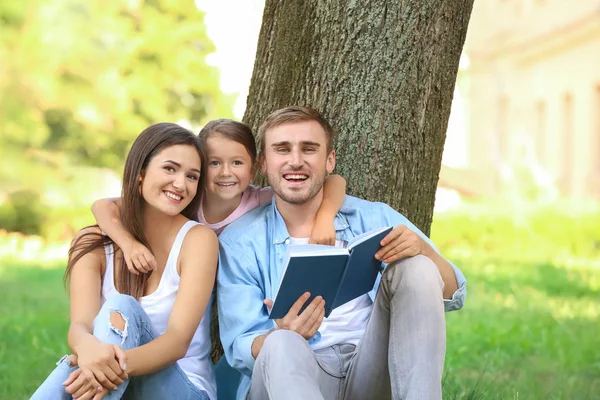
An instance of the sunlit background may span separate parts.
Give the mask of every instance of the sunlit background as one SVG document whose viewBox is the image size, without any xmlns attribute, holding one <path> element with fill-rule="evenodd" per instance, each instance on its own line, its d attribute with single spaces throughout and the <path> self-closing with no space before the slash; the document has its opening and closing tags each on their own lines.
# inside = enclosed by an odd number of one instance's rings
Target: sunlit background
<svg viewBox="0 0 600 400">
<path fill-rule="evenodd" d="M 598 346 L 600 303 L 600 0 L 476 0 L 458 73 L 436 201 L 432 237 L 446 256 L 461 266 L 469 281 L 469 298 L 464 311 L 448 315 L 448 346 L 445 387 L 447 399 L 600 399 L 600 353 Z M 77 229 L 93 222 L 89 207 L 96 198 L 119 195 L 121 170 L 129 144 L 145 126 L 158 121 L 175 121 L 196 131 L 206 122 L 217 117 L 243 118 L 264 2 L 260 0 L 95 0 L 1 1 L 0 7 L 0 293 L 0 399 L 27 398 L 66 349 L 68 300 L 60 283 L 69 241 Z"/>
</svg>

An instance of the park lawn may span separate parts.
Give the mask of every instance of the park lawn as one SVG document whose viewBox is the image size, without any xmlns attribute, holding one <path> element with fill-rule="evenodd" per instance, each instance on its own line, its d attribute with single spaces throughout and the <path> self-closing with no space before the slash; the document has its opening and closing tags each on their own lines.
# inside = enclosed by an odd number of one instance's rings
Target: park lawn
<svg viewBox="0 0 600 400">
<path fill-rule="evenodd" d="M 2 298 L 0 305 L 0 399 L 7 400 L 28 399 L 42 381 L 51 371 L 60 357 L 68 351 L 66 340 L 69 321 L 69 309 L 68 298 L 62 284 L 62 275 L 65 268 L 61 265 L 46 266 L 42 269 L 35 265 L 0 261 L 0 291 Z"/>
<path fill-rule="evenodd" d="M 600 282 L 600 270 L 572 269 L 561 268 L 548 263 L 509 262 L 500 260 L 464 260 L 462 266 L 469 280 L 468 299 L 464 311 L 447 314 L 446 398 L 493 399 L 600 399 L 600 328 L 598 321 L 600 310 L 600 290 L 590 288 L 585 282 Z M 478 396 L 465 396 L 473 387 Z"/>
<path fill-rule="evenodd" d="M 557 241 L 547 223 L 533 221 L 524 227 L 499 220 L 469 221 L 462 217 L 436 218 L 432 231 L 434 240 L 445 255 L 461 267 L 468 280 L 468 297 L 464 310 L 447 314 L 447 348 L 444 389 L 444 399 L 600 399 L 600 271 L 598 245 L 600 241 L 599 218 L 582 218 L 574 222 L 576 230 L 556 233 L 569 238 Z M 68 300 L 62 285 L 63 263 L 47 266 L 0 261 L 0 349 L 0 399 L 26 399 L 53 368 L 55 362 L 67 351 L 66 336 L 68 325 Z M 498 225 L 504 234 L 499 236 L 494 230 Z"/>
<path fill-rule="evenodd" d="M 544 206 L 532 204 L 511 208 L 500 202 L 496 206 L 472 204 L 456 212 L 434 217 L 431 237 L 446 257 L 456 263 L 466 275 L 468 282 L 467 300 L 462 311 L 447 314 L 447 339 L 445 399 L 600 399 L 600 214 L 597 203 L 588 207 L 566 203 Z"/>
</svg>

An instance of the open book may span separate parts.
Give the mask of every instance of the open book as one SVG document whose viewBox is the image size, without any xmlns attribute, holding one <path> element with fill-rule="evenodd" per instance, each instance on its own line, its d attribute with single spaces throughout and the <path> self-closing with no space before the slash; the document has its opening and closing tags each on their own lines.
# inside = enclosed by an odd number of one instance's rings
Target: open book
<svg viewBox="0 0 600 400">
<path fill-rule="evenodd" d="M 303 306 L 301 312 L 317 296 L 322 296 L 325 301 L 325 317 L 329 316 L 332 310 L 372 290 L 377 276 L 381 269 L 381 262 L 374 258 L 375 253 L 381 248 L 380 242 L 393 228 L 385 227 L 364 233 L 352 239 L 346 248 L 321 245 L 292 245 L 288 246 L 286 257 L 283 261 L 283 270 L 281 282 L 275 297 L 273 307 L 270 313 L 270 319 L 276 319 L 283 318 L 292 306 L 304 292 L 311 292 L 309 300 Z"/>
</svg>

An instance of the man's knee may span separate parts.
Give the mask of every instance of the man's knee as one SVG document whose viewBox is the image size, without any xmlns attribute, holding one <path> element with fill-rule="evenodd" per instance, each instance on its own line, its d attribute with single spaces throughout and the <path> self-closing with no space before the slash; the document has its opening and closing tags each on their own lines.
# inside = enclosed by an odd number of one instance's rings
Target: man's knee
<svg viewBox="0 0 600 400">
<path fill-rule="evenodd" d="M 310 375 L 314 377 L 314 373 L 318 370 L 316 357 L 313 351 L 303 337 L 295 332 L 283 329 L 274 331 L 268 335 L 256 360 L 253 372 L 252 385 L 258 388 L 264 386 L 268 377 L 282 376 L 287 377 L 294 376 L 302 371 L 302 373 Z"/>
<path fill-rule="evenodd" d="M 276 367 L 277 368 L 287 365 L 293 364 L 292 359 L 295 363 L 305 359 L 308 360 L 311 356 L 312 350 L 305 339 L 297 333 L 289 330 L 282 329 L 271 332 L 264 341 L 262 348 L 257 359 L 261 363 L 257 363 Z"/>
<path fill-rule="evenodd" d="M 283 329 L 279 329 L 270 333 L 265 340 L 261 350 L 261 354 L 265 351 L 277 354 L 287 353 L 298 349 L 309 348 L 305 339 L 297 333 L 293 331 Z"/>
<path fill-rule="evenodd" d="M 444 284 L 438 269 L 434 262 L 429 258 L 423 255 L 419 255 L 412 257 L 408 257 L 389 266 L 384 273 L 383 278 L 395 289 L 424 291 L 422 290 L 439 290 L 441 294 Z"/>
</svg>

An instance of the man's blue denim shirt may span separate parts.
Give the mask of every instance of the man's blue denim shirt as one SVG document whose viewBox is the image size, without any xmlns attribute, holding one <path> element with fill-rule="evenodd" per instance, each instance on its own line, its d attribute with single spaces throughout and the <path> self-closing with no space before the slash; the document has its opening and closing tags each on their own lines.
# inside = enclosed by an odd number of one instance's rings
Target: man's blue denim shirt
<svg viewBox="0 0 600 400">
<path fill-rule="evenodd" d="M 273 299 L 281 278 L 281 264 L 286 252 L 290 239 L 285 223 L 278 211 L 274 200 L 241 217 L 229 225 L 220 235 L 218 282 L 217 288 L 220 334 L 228 363 L 243 374 L 237 394 L 237 399 L 244 399 L 249 389 L 251 381 L 250 377 L 255 363 L 251 350 L 252 343 L 256 337 L 269 331 L 275 327 L 275 322 L 268 318 L 267 308 L 263 305 L 264 298 Z M 370 230 L 386 226 L 395 226 L 402 224 L 421 236 L 437 251 L 432 242 L 405 217 L 384 203 L 371 202 L 353 197 L 347 196 L 334 221 L 337 239 L 345 241 Z M 466 294 L 466 279 L 460 270 L 452 264 L 458 283 L 458 288 L 450 300 L 445 300 L 445 311 L 462 309 Z M 369 295 L 374 300 L 380 280 L 379 277 Z M 313 343 L 321 339 L 318 332 L 308 343 Z"/>
</svg>

